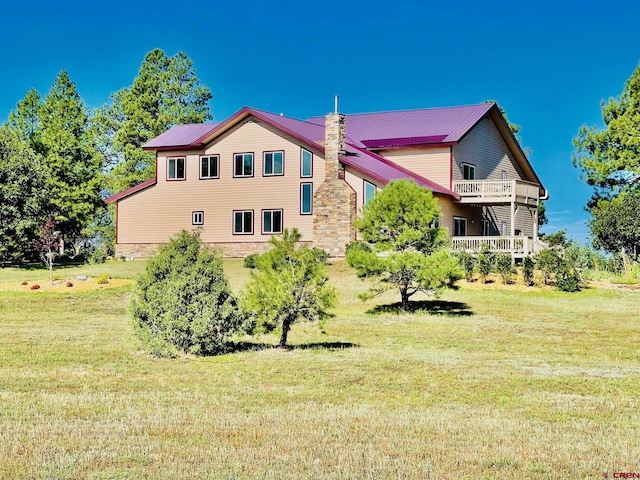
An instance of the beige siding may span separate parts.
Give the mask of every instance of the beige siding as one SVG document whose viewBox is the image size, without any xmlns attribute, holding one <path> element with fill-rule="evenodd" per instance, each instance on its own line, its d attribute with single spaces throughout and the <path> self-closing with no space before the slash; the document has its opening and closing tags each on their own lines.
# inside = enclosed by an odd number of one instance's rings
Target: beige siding
<svg viewBox="0 0 640 480">
<path fill-rule="evenodd" d="M 453 234 L 453 223 L 454 217 L 462 217 L 467 219 L 467 236 L 480 235 L 482 234 L 481 225 L 482 209 L 478 207 L 453 203 L 449 197 L 439 196 L 438 195 L 439 205 L 442 210 L 442 217 L 440 223 L 441 226 L 447 228 L 450 236 Z"/>
<path fill-rule="evenodd" d="M 266 209 L 283 209 L 283 228 L 297 227 L 301 232 L 304 240 L 312 240 L 313 226 L 313 215 L 300 215 L 300 183 L 312 181 L 315 192 L 324 179 L 324 161 L 313 148 L 313 178 L 300 178 L 300 162 L 301 148 L 294 138 L 287 136 L 265 124 L 248 121 L 236 126 L 207 146 L 205 152 L 160 152 L 158 159 L 158 184 L 118 202 L 118 243 L 163 243 L 181 229 L 195 228 L 192 224 L 192 211 L 204 211 L 202 238 L 204 242 L 267 242 L 270 236 L 261 234 L 261 210 Z M 262 176 L 264 151 L 284 151 L 284 175 L 269 177 Z M 254 152 L 254 176 L 247 178 L 233 178 L 233 153 L 247 153 Z M 220 154 L 220 179 L 199 179 L 200 154 Z M 253 235 L 233 235 L 233 210 L 254 210 Z M 167 158 L 172 156 L 186 156 L 186 181 L 166 181 Z"/>
<path fill-rule="evenodd" d="M 364 202 L 364 182 L 365 180 L 375 185 L 378 190 L 385 187 L 378 181 L 350 167 L 345 167 L 345 180 L 356 193 L 356 203 L 358 214 L 361 213 Z M 356 232 L 356 238 L 359 240 L 363 240 L 358 231 Z"/>
<path fill-rule="evenodd" d="M 463 180 L 462 165 L 464 163 L 475 165 L 476 179 L 502 179 L 502 171 L 506 171 L 507 179 L 525 179 L 524 175 L 518 166 L 510 150 L 491 119 L 485 118 L 474 127 L 458 144 L 453 147 L 453 180 Z"/>
<path fill-rule="evenodd" d="M 433 147 L 429 148 L 423 148 L 392 150 L 384 150 L 377 152 L 378 154 L 448 189 L 451 189 L 451 167 L 451 147 Z"/>
<path fill-rule="evenodd" d="M 346 181 L 356 193 L 356 203 L 359 214 L 364 203 L 364 181 L 374 184 L 379 189 L 384 188 L 384 186 L 381 182 L 350 167 L 346 167 L 345 172 L 345 179 Z"/>
</svg>

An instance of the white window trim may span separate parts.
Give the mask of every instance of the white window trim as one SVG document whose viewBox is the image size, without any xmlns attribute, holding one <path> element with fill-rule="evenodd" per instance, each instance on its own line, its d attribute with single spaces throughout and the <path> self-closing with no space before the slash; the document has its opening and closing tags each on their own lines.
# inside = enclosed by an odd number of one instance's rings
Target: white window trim
<svg viewBox="0 0 640 480">
<path fill-rule="evenodd" d="M 464 162 L 462 163 L 461 163 L 463 180 L 475 180 L 476 178 L 476 165 Z M 468 179 L 464 177 L 464 166 L 469 167 L 469 171 L 473 171 L 473 178 L 468 178 Z"/>
<path fill-rule="evenodd" d="M 301 148 L 300 161 L 300 178 L 312 178 L 313 176 L 313 153 L 303 148 Z M 305 152 L 309 154 L 310 158 L 309 163 L 310 161 L 310 174 L 305 176 L 304 171 L 304 154 Z"/>
<path fill-rule="evenodd" d="M 480 222 L 481 222 L 482 237 L 483 236 L 488 236 L 490 235 L 491 227 L 489 219 L 486 218 L 482 218 Z"/>
<path fill-rule="evenodd" d="M 263 152 L 263 176 L 284 176 L 284 151 L 280 150 L 274 151 L 267 151 Z M 274 173 L 275 160 L 274 155 L 278 153 L 282 155 L 281 167 L 282 169 L 280 173 Z M 271 164 L 272 173 L 266 173 L 267 161 L 267 155 L 271 154 L 271 159 L 272 166 Z"/>
<path fill-rule="evenodd" d="M 204 155 L 200 157 L 200 166 L 199 164 L 200 172 L 200 179 L 220 179 L 220 157 L 217 153 L 212 155 Z M 209 176 L 202 176 L 202 161 L 206 158 L 208 162 Z M 211 159 L 213 158 L 215 159 L 216 169 L 216 175 L 214 176 L 211 175 Z"/>
<path fill-rule="evenodd" d="M 186 157 L 167 157 L 166 173 L 166 177 L 168 181 L 182 180 L 186 180 Z M 183 177 L 178 177 L 177 175 L 178 171 L 177 164 L 176 160 L 182 160 L 183 168 Z M 174 164 L 174 172 L 176 176 L 172 177 L 170 175 L 170 165 L 173 160 Z"/>
<path fill-rule="evenodd" d="M 467 236 L 468 228 L 468 221 L 466 217 L 454 216 L 453 219 L 453 236 Z M 464 234 L 462 235 L 456 235 L 456 230 L 455 225 L 456 227 L 456 221 L 462 221 L 464 224 Z"/>
<path fill-rule="evenodd" d="M 204 225 L 204 212 L 202 211 L 193 211 L 192 214 L 192 225 Z"/>
<path fill-rule="evenodd" d="M 370 199 L 370 200 L 374 198 L 377 192 L 377 187 L 378 186 L 373 183 L 366 180 L 363 180 L 363 205 L 365 205 L 368 203 L 367 198 L 367 185 L 369 185 L 373 187 L 373 195 Z"/>
<path fill-rule="evenodd" d="M 284 229 L 283 225 L 284 221 L 283 209 L 265 209 L 261 211 L 261 233 L 265 235 L 269 235 L 280 234 L 282 233 Z M 272 231 L 266 231 L 264 224 L 264 217 L 265 213 L 271 213 L 271 223 L 273 227 L 273 212 L 280 212 L 280 230 L 275 232 L 272 228 Z"/>
</svg>

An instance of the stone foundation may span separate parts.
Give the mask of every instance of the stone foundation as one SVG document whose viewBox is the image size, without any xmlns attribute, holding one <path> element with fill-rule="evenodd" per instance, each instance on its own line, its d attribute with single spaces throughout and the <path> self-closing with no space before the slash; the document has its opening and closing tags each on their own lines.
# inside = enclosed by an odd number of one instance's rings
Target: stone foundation
<svg viewBox="0 0 640 480">
<path fill-rule="evenodd" d="M 243 258 L 251 254 L 257 253 L 259 254 L 267 251 L 273 246 L 267 242 L 244 242 L 242 243 L 208 243 L 215 248 L 221 250 L 224 258 Z M 150 257 L 156 254 L 160 244 L 117 244 L 115 257 L 119 259 L 123 258 L 126 260 L 138 260 Z M 312 246 L 312 242 L 301 242 L 308 243 Z"/>
<path fill-rule="evenodd" d="M 115 258 L 127 260 L 135 260 L 147 258 L 154 255 L 158 251 L 159 244 L 116 244 L 115 249 Z"/>
</svg>

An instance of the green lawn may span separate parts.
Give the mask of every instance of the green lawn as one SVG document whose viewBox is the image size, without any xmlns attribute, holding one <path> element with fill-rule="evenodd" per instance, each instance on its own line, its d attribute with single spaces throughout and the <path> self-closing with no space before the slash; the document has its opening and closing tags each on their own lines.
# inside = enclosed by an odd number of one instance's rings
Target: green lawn
<svg viewBox="0 0 640 480">
<path fill-rule="evenodd" d="M 330 274 L 341 295 L 341 304 L 323 333 L 313 324 L 296 325 L 289 336 L 293 348 L 285 351 L 274 348 L 276 336 L 244 339 L 242 352 L 207 358 L 155 359 L 141 352 L 127 315 L 130 287 L 81 292 L 0 291 L 0 478 L 149 479 L 239 478 L 498 479 L 603 479 L 603 472 L 640 472 L 640 293 L 608 289 L 586 289 L 576 295 L 536 289 L 522 292 L 463 286 L 411 315 L 384 313 L 397 298 L 391 295 L 362 304 L 355 295 L 366 287 L 341 262 L 330 268 Z M 65 277 L 83 274 L 130 278 L 144 267 L 142 262 L 113 263 L 53 272 Z M 48 279 L 45 270 L 0 269 L 0 283 Z M 249 277 L 240 260 L 225 263 L 236 291 Z"/>
</svg>

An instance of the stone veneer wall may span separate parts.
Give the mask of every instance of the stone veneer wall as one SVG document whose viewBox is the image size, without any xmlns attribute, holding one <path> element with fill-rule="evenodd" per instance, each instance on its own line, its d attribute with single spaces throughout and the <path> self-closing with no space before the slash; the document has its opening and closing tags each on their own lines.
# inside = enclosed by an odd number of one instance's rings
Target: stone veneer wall
<svg viewBox="0 0 640 480">
<path fill-rule="evenodd" d="M 267 251 L 272 247 L 270 243 L 266 242 L 246 242 L 242 243 L 211 243 L 210 245 L 222 251 L 223 257 L 228 258 L 243 258 L 250 254 L 257 253 L 263 253 Z M 124 258 L 127 260 L 135 260 L 147 258 L 156 254 L 160 244 L 116 244 L 116 258 Z"/>
<path fill-rule="evenodd" d="M 345 253 L 345 245 L 356 239 L 356 232 L 354 222 L 356 218 L 356 194 L 344 180 L 324 181 L 317 190 L 314 196 L 314 228 L 313 232 L 314 238 L 313 246 L 327 251 L 331 257 L 343 257 Z"/>
</svg>

